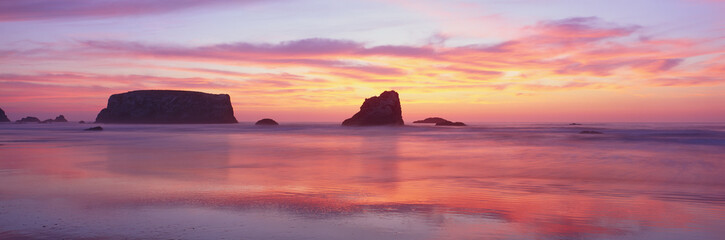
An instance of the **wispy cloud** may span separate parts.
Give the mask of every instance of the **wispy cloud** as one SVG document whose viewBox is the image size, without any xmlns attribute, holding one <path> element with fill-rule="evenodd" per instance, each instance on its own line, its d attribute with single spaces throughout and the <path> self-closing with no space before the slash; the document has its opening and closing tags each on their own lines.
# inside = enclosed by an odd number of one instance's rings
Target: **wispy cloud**
<svg viewBox="0 0 725 240">
<path fill-rule="evenodd" d="M 187 9 L 211 6 L 249 4 L 247 3 L 259 2 L 262 0 L 166 0 L 162 1 L 150 0 L 24 0 L 18 1 L 6 0 L 0 2 L 0 21 L 20 21 L 50 19 L 65 18 L 80 18 L 117 17 L 165 13 Z"/>
<path fill-rule="evenodd" d="M 523 29 L 524 35 L 502 41 L 453 46 L 425 43 L 417 45 L 371 45 L 364 42 L 343 39 L 311 38 L 272 43 L 240 42 L 194 46 L 188 45 L 115 40 L 81 40 L 59 48 L 52 46 L 30 50 L 0 50 L 9 54 L 0 59 L 6 65 L 45 62 L 75 64 L 83 67 L 96 61 L 111 65 L 113 69 L 130 69 L 128 74 L 98 73 L 104 71 L 35 71 L 22 74 L 0 74 L 0 92 L 28 92 L 28 86 L 50 92 L 55 88 L 103 89 L 107 92 L 155 88 L 204 90 L 230 93 L 246 106 L 284 107 L 295 101 L 329 107 L 354 102 L 360 97 L 386 89 L 405 90 L 409 101 L 467 101 L 474 103 L 486 95 L 506 99 L 538 98 L 548 92 L 650 88 L 663 88 L 723 85 L 725 81 L 721 76 L 725 70 L 723 41 L 699 38 L 669 38 L 646 36 L 644 27 L 610 22 L 594 17 L 581 17 L 537 22 Z M 14 101 L 7 95 L 0 94 L 0 101 Z M 438 99 L 429 98 L 429 94 L 436 94 Z M 16 94 L 13 99 L 24 97 Z"/>
</svg>

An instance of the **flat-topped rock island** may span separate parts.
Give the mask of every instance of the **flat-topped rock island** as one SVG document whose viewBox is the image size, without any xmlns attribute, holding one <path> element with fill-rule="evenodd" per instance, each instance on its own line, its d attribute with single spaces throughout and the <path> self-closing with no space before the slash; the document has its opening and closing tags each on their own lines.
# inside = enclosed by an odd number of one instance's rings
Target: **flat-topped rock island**
<svg viewBox="0 0 725 240">
<path fill-rule="evenodd" d="M 113 95 L 109 97 L 107 107 L 98 114 L 96 120 L 97 123 L 138 123 L 161 124 L 201 124 L 224 123 L 237 123 L 230 100 L 229 94 L 213 94 L 191 91 L 167 90 L 139 90 Z"/>
</svg>

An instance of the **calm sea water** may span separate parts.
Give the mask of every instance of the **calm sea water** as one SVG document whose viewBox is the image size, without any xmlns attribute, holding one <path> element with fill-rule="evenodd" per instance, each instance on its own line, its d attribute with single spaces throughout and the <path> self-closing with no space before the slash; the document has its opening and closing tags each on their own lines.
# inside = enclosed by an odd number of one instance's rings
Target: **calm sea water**
<svg viewBox="0 0 725 240">
<path fill-rule="evenodd" d="M 622 124 L 610 123 L 569 126 L 564 123 L 486 123 L 465 127 L 444 127 L 420 126 L 354 128 L 328 124 L 293 124 L 275 127 L 255 127 L 250 123 L 226 125 L 105 125 L 102 132 L 80 131 L 96 125 L 70 124 L 0 124 L 0 239 L 421 239 L 725 239 L 725 124 Z M 600 131 L 605 134 L 577 134 L 584 130 Z"/>
</svg>

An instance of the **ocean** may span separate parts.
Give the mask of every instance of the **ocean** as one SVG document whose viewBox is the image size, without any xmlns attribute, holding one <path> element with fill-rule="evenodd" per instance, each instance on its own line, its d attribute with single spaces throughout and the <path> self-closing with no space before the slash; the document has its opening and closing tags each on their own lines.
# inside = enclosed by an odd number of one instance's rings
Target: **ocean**
<svg viewBox="0 0 725 240">
<path fill-rule="evenodd" d="M 99 132 L 83 131 L 95 124 L 0 124 L 0 239 L 441 239 L 723 239 L 725 235 L 725 123 L 586 123 L 574 126 L 567 123 L 479 123 L 464 127 L 438 127 L 417 124 L 400 127 L 342 127 L 337 123 L 287 123 L 274 127 L 255 126 L 251 123 L 207 125 L 101 125 L 105 130 Z M 603 134 L 579 134 L 583 131 L 597 131 Z"/>
</svg>

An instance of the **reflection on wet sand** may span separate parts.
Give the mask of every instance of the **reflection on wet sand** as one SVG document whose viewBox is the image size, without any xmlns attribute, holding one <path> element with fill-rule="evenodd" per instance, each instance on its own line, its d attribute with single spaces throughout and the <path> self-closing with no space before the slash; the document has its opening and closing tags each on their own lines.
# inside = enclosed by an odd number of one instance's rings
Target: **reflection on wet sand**
<svg viewBox="0 0 725 240">
<path fill-rule="evenodd" d="M 168 130 L 109 132 L 100 135 L 54 134 L 65 141 L 12 142 L 2 138 L 0 171 L 0 238 L 142 238 L 365 239 L 471 239 L 488 238 L 511 239 L 571 239 L 594 238 L 653 239 L 714 239 L 725 234 L 725 177 L 720 173 L 724 168 L 722 146 L 715 144 L 624 142 L 605 139 L 578 141 L 555 132 L 531 133 L 504 131 L 505 137 L 496 132 L 462 132 L 443 130 L 385 128 L 321 131 L 298 128 L 275 132 L 259 132 L 255 129 Z M 30 135 L 22 138 L 31 140 L 39 137 Z"/>
<path fill-rule="evenodd" d="M 190 181 L 199 180 L 209 180 L 213 181 L 226 180 L 228 175 L 229 155 L 230 147 L 227 136 L 206 136 L 198 134 L 178 134 L 176 135 L 141 139 L 137 141 L 114 143 L 99 147 L 105 150 L 104 154 L 106 158 L 102 165 L 111 173 L 141 177 L 162 178 L 170 178 Z M 204 141 L 199 141 L 198 137 L 205 137 Z"/>
</svg>

